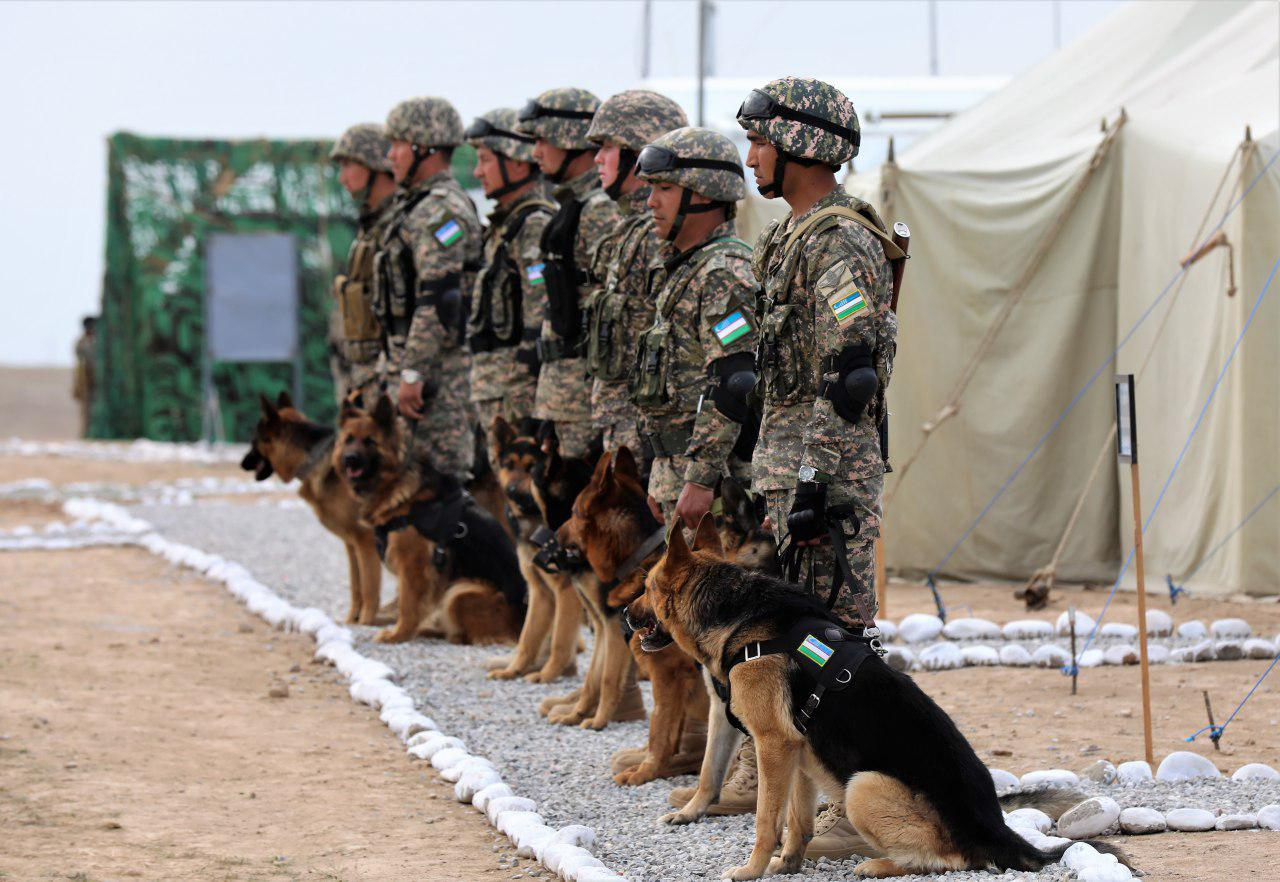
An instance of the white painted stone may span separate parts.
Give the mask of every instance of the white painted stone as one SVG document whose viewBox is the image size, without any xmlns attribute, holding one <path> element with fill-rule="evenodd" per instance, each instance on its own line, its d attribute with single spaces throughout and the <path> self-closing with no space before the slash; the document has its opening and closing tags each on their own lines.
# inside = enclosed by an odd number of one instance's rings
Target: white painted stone
<svg viewBox="0 0 1280 882">
<path fill-rule="evenodd" d="M 518 828 L 511 838 L 517 846 L 517 856 L 529 859 L 535 858 L 538 849 L 549 843 L 553 838 L 556 831 L 552 828 L 544 824 L 530 824 Z"/>
<path fill-rule="evenodd" d="M 1127 641 L 1131 641 L 1137 638 L 1138 634 L 1138 630 L 1136 626 L 1127 623 L 1115 622 L 1109 622 L 1102 625 L 1099 631 L 1099 637 L 1104 638 L 1119 639 Z"/>
<path fill-rule="evenodd" d="M 506 811 L 521 811 L 532 812 L 537 808 L 533 800 L 523 797 L 513 796 L 490 798 L 485 808 L 485 811 L 490 823 L 495 825 L 499 814 Z"/>
<path fill-rule="evenodd" d="M 451 747 L 435 752 L 430 759 L 432 766 L 438 770 L 443 771 L 470 758 L 470 754 L 463 748 Z"/>
<path fill-rule="evenodd" d="M 1117 767 L 1117 781 L 1123 785 L 1139 785 L 1154 781 L 1152 770 L 1147 762 L 1139 760 L 1123 762 Z"/>
<path fill-rule="evenodd" d="M 1146 617 L 1146 628 L 1148 635 L 1160 637 L 1170 636 L 1173 632 L 1173 618 L 1163 610 L 1147 610 Z"/>
<path fill-rule="evenodd" d="M 1120 828 L 1124 833 L 1136 835 L 1150 834 L 1163 832 L 1168 828 L 1163 813 L 1148 807 L 1130 807 L 1122 810 L 1119 818 Z"/>
<path fill-rule="evenodd" d="M 915 655 L 910 649 L 894 645 L 886 647 L 887 653 L 885 660 L 888 665 L 895 670 L 903 672 L 909 671 L 915 663 Z"/>
<path fill-rule="evenodd" d="M 1148 658 L 1150 664 L 1162 664 L 1166 663 L 1170 660 L 1171 654 L 1170 650 L 1167 646 L 1159 644 L 1148 644 Z"/>
<path fill-rule="evenodd" d="M 1096 864 L 1087 867 L 1077 873 L 1076 878 L 1079 882 L 1124 882 L 1133 878 L 1132 872 L 1126 867 L 1118 863 Z"/>
<path fill-rule="evenodd" d="M 491 785 L 480 790 L 473 796 L 472 803 L 475 807 L 481 811 L 485 811 L 490 800 L 514 795 L 511 789 L 506 783 L 499 782 Z"/>
<path fill-rule="evenodd" d="M 569 844 L 588 849 L 592 848 L 596 841 L 596 835 L 593 829 L 584 825 L 574 824 L 560 828 L 556 833 L 553 842 Z"/>
<path fill-rule="evenodd" d="M 1250 813 L 1233 813 L 1223 815 L 1218 817 L 1215 824 L 1215 829 L 1221 831 L 1231 831 L 1257 829 L 1257 815 Z"/>
<path fill-rule="evenodd" d="M 1103 652 L 1105 665 L 1133 665 L 1139 662 L 1139 654 L 1137 649 L 1131 645 L 1123 644 L 1106 648 Z"/>
<path fill-rule="evenodd" d="M 1212 761 L 1203 756 L 1187 751 L 1176 751 L 1171 753 L 1162 760 L 1156 772 L 1156 780 L 1170 782 L 1188 781 L 1203 778 L 1217 778 L 1222 775 Z"/>
<path fill-rule="evenodd" d="M 1273 803 L 1265 806 L 1257 812 L 1257 820 L 1259 828 L 1270 830 L 1280 831 L 1280 804 Z"/>
<path fill-rule="evenodd" d="M 1189 620 L 1178 625 L 1177 629 L 1177 633 L 1179 637 L 1190 640 L 1202 640 L 1208 636 L 1208 630 L 1203 621 L 1199 620 Z"/>
<path fill-rule="evenodd" d="M 1082 611 L 1076 611 L 1076 633 L 1078 639 L 1085 639 L 1096 627 L 1096 622 L 1092 617 Z M 1061 636 L 1066 636 L 1070 635 L 1069 612 L 1063 611 L 1056 621 L 1055 626 L 1056 633 Z"/>
<path fill-rule="evenodd" d="M 1058 834 L 1071 839 L 1082 839 L 1100 835 L 1114 826 L 1118 820 L 1121 812 L 1119 804 L 1109 797 L 1095 797 L 1084 801 L 1065 812 L 1057 821 Z"/>
<path fill-rule="evenodd" d="M 921 666 L 928 670 L 937 670 L 952 669 L 962 667 L 964 663 L 960 648 L 951 643 L 941 642 L 928 647 L 920 652 L 919 659 Z"/>
<path fill-rule="evenodd" d="M 1233 640 L 1225 640 L 1216 642 L 1215 649 L 1215 656 L 1217 660 L 1226 661 L 1241 660 L 1245 655 L 1245 651 L 1241 642 Z"/>
<path fill-rule="evenodd" d="M 888 642 L 894 639 L 898 634 L 898 627 L 892 621 L 876 619 L 875 623 L 881 632 L 881 638 L 883 642 Z"/>
<path fill-rule="evenodd" d="M 625 878 L 613 871 L 602 866 L 598 867 L 593 866 L 591 867 L 583 867 L 578 870 L 573 882 L 625 882 Z"/>
<path fill-rule="evenodd" d="M 1031 659 L 1033 665 L 1044 668 L 1060 668 L 1070 663 L 1071 657 L 1068 651 L 1054 644 L 1044 644 L 1036 649 L 1032 654 Z"/>
<path fill-rule="evenodd" d="M 979 618 L 960 618 L 947 621 L 943 628 L 943 635 L 950 639 L 956 640 L 979 639 L 997 639 L 1001 637 L 1001 629 L 997 624 L 988 620 Z"/>
<path fill-rule="evenodd" d="M 499 832 L 510 837 L 521 828 L 526 828 L 545 824 L 544 818 L 536 812 L 518 809 L 508 809 L 496 814 L 494 825 Z"/>
<path fill-rule="evenodd" d="M 1249 763 L 1238 768 L 1231 776 L 1233 781 L 1258 780 L 1280 780 L 1280 773 L 1270 766 L 1262 763 Z"/>
<path fill-rule="evenodd" d="M 501 783 L 500 774 L 491 766 L 474 766 L 465 770 L 456 782 L 454 790 L 456 799 L 461 802 L 471 802 L 477 792 L 494 784 Z"/>
<path fill-rule="evenodd" d="M 1081 653 L 1077 663 L 1078 667 L 1083 668 L 1091 668 L 1101 666 L 1105 661 L 1105 655 L 1103 650 L 1096 648 L 1091 648 Z"/>
<path fill-rule="evenodd" d="M 1275 644 L 1268 640 L 1261 638 L 1251 638 L 1245 641 L 1243 648 L 1247 657 L 1251 659 L 1270 659 L 1275 657 L 1277 653 L 1277 648 Z"/>
<path fill-rule="evenodd" d="M 441 778 L 450 783 L 455 783 L 461 780 L 467 773 L 483 769 L 494 771 L 494 766 L 487 758 L 470 756 L 460 761 L 453 763 L 441 771 Z M 495 783 L 497 778 L 486 783 Z"/>
<path fill-rule="evenodd" d="M 1022 646 L 1015 644 L 1010 644 L 1002 647 L 999 651 L 1000 662 L 1004 665 L 1014 667 L 1022 667 L 1031 665 L 1031 654 Z"/>
<path fill-rule="evenodd" d="M 1235 638 L 1244 639 L 1252 636 L 1252 630 L 1250 626 L 1244 619 L 1236 618 L 1225 618 L 1213 621 L 1210 627 L 1210 631 L 1213 636 L 1220 639 L 1228 639 Z"/>
<path fill-rule="evenodd" d="M 962 658 L 966 666 L 995 666 L 1000 664 L 999 653 L 989 645 L 961 646 Z"/>
<path fill-rule="evenodd" d="M 1193 808 L 1178 808 L 1165 813 L 1166 824 L 1170 830 L 1184 832 L 1201 832 L 1214 829 L 1216 819 L 1213 813 L 1205 809 Z"/>
<path fill-rule="evenodd" d="M 1099 759 L 1081 771 L 1080 776 L 1084 779 L 1107 785 L 1114 783 L 1117 779 L 1117 770 L 1112 763 L 1104 759 Z"/>
<path fill-rule="evenodd" d="M 1069 869 L 1077 872 L 1092 866 L 1100 866 L 1118 862 L 1114 857 L 1101 852 L 1088 843 L 1075 843 L 1066 849 L 1061 859 L 1061 863 Z"/>
<path fill-rule="evenodd" d="M 1044 620 L 1016 620 L 1006 623 L 1002 629 L 1003 638 L 1011 640 L 1047 638 L 1053 635 L 1054 629 L 1052 624 Z"/>
<path fill-rule="evenodd" d="M 1205 640 L 1191 647 L 1191 661 L 1197 662 L 1212 661 L 1216 657 L 1214 644 L 1212 640 Z"/>
<path fill-rule="evenodd" d="M 1013 827 L 1028 825 L 1046 835 L 1053 826 L 1053 820 L 1044 812 L 1034 808 L 1021 808 L 1009 813 L 1006 818 L 1008 825 Z"/>
<path fill-rule="evenodd" d="M 1056 787 L 1073 787 L 1079 784 L 1079 777 L 1076 773 L 1063 769 L 1047 769 L 1028 772 L 1021 776 L 1020 783 L 1023 788 L 1031 788 L 1039 786 Z"/>
<path fill-rule="evenodd" d="M 995 768 L 989 769 L 996 791 L 999 792 L 1019 786 L 1020 783 L 1018 777 L 1003 769 Z"/>
<path fill-rule="evenodd" d="M 921 643 L 936 639 L 943 631 L 943 621 L 936 616 L 927 614 L 913 614 L 903 618 L 898 627 L 899 638 L 910 644 Z"/>
</svg>

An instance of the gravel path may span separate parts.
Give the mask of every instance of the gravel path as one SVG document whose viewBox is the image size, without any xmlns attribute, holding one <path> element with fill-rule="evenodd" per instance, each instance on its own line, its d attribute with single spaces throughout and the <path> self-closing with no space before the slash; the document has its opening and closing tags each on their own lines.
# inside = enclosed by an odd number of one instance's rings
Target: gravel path
<svg viewBox="0 0 1280 882">
<path fill-rule="evenodd" d="M 636 882 L 679 882 L 718 878 L 724 868 L 744 861 L 753 842 L 752 816 L 710 820 L 682 828 L 664 828 L 656 819 L 668 809 L 665 797 L 673 786 L 694 782 L 692 775 L 625 789 L 612 784 L 607 775 L 609 757 L 618 748 L 643 745 L 647 733 L 644 723 L 615 724 L 599 733 L 547 724 L 535 711 L 542 697 L 570 690 L 573 682 L 544 685 L 486 680 L 483 661 L 499 652 L 493 648 L 458 647 L 434 641 L 387 647 L 369 641 L 375 629 L 353 626 L 359 652 L 388 663 L 400 674 L 401 683 L 446 733 L 462 738 L 470 752 L 491 759 L 516 793 L 534 799 L 547 824 L 556 827 L 577 822 L 594 828 L 598 837 L 595 852 L 605 864 Z M 291 603 L 319 607 L 340 621 L 346 617 L 348 597 L 346 560 L 340 546 L 305 509 L 206 503 L 193 506 L 136 506 L 129 511 L 155 525 L 166 537 L 238 561 Z M 1158 783 L 1136 787 L 1083 784 L 1090 793 L 1107 793 L 1123 806 L 1144 805 L 1160 809 L 1190 806 L 1250 811 L 1280 800 L 1280 784 L 1223 780 L 1174 785 Z M 1063 880 L 1070 874 L 1059 864 L 1038 873 L 951 873 L 941 877 L 951 880 Z M 853 861 L 805 866 L 806 879 L 852 880 Z M 394 580 L 385 576 L 383 602 L 394 595 Z"/>
</svg>

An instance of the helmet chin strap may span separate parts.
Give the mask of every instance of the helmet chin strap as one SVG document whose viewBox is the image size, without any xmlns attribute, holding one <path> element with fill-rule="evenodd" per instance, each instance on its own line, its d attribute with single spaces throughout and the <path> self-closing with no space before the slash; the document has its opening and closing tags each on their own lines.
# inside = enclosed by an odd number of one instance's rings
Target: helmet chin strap
<svg viewBox="0 0 1280 882">
<path fill-rule="evenodd" d="M 783 197 L 783 184 L 788 155 L 775 146 L 776 159 L 773 176 L 769 183 L 759 187 L 761 194 L 767 198 Z"/>
<path fill-rule="evenodd" d="M 548 178 L 556 183 L 563 183 L 569 166 L 579 157 L 586 153 L 587 149 L 565 149 L 565 156 L 558 168 L 555 171 L 546 173 Z"/>
<path fill-rule="evenodd" d="M 619 151 L 619 157 L 615 177 L 612 183 L 603 188 L 605 192 L 613 201 L 617 201 L 622 195 L 621 190 L 635 165 L 638 158 L 638 153 L 630 148 L 622 147 Z"/>
<path fill-rule="evenodd" d="M 537 173 L 533 171 L 513 182 L 509 177 L 506 156 L 495 153 L 503 185 L 491 192 L 486 192 L 486 196 L 492 199 L 497 199 L 519 189 L 537 177 Z"/>
<path fill-rule="evenodd" d="M 692 190 L 682 187 L 682 193 L 678 209 L 670 227 L 663 240 L 674 242 L 682 229 L 685 216 L 689 214 L 695 214 L 706 213 L 726 207 L 727 203 L 718 201 L 713 201 L 699 205 L 691 205 Z"/>
</svg>

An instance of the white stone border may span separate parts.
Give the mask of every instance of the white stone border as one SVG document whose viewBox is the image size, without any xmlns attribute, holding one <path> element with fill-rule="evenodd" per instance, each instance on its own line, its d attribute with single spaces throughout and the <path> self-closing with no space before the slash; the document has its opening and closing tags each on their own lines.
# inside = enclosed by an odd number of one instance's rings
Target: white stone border
<svg viewBox="0 0 1280 882">
<path fill-rule="evenodd" d="M 222 584 L 238 600 L 277 629 L 310 634 L 316 642 L 315 658 L 333 665 L 347 678 L 352 699 L 379 711 L 382 722 L 407 745 L 410 757 L 430 761 L 443 779 L 454 784 L 455 797 L 483 812 L 489 823 L 516 845 L 518 856 L 535 858 L 548 870 L 569 882 L 613 882 L 626 878 L 607 867 L 588 850 L 595 842 L 595 831 L 583 825 L 570 825 L 557 829 L 545 825 L 533 801 L 514 794 L 490 760 L 469 754 L 463 741 L 440 732 L 434 721 L 417 710 L 410 695 L 393 681 L 395 673 L 387 664 L 361 655 L 352 646 L 353 634 L 316 607 L 294 607 L 261 583 L 242 565 L 162 537 L 149 523 L 133 517 L 115 504 L 89 499 L 72 499 L 64 503 L 64 513 L 78 521 L 99 523 L 78 536 L 41 535 L 32 530 L 23 548 L 57 550 L 103 544 L 134 545 Z"/>
<path fill-rule="evenodd" d="M 212 464 L 240 461 L 249 447 L 244 444 L 216 444 L 163 442 L 141 439 L 130 442 L 96 441 L 34 441 L 12 437 L 0 441 L 0 455 L 19 456 L 54 456 L 93 460 L 106 460 L 136 462 L 178 462 Z"/>
</svg>

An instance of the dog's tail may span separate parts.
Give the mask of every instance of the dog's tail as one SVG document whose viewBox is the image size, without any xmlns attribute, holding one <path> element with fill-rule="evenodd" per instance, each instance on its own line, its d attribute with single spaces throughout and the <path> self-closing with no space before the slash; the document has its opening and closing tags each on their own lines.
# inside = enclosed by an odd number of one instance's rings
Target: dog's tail
<svg viewBox="0 0 1280 882">
<path fill-rule="evenodd" d="M 1001 824 L 992 847 L 986 858 L 997 866 L 1010 869 L 1037 870 L 1049 864 L 1057 862 L 1073 842 L 1046 850 L 1035 848 L 1008 826 Z M 1033 789 L 1011 793 L 999 797 L 1001 808 L 1007 812 L 1022 808 L 1036 808 L 1056 821 L 1065 812 L 1087 798 L 1081 791 L 1067 788 L 1038 787 Z M 1080 840 L 1102 853 L 1114 855 L 1125 866 L 1132 868 L 1128 855 L 1119 847 L 1109 843 L 1092 840 Z"/>
<path fill-rule="evenodd" d="M 1056 822 L 1066 811 L 1088 798 L 1085 794 L 1078 790 L 1070 788 L 1043 786 L 1016 791 L 998 797 L 1001 809 L 1007 813 L 1022 808 L 1034 808 L 1043 812 Z"/>
<path fill-rule="evenodd" d="M 520 631 L 520 618 L 501 594 L 490 585 L 479 581 L 462 580 L 450 585 L 442 603 L 447 632 L 453 641 L 470 644 L 507 643 L 514 642 Z"/>
</svg>

